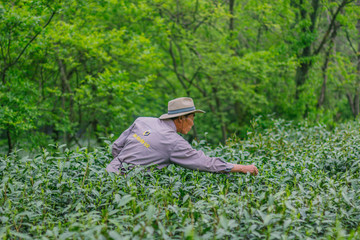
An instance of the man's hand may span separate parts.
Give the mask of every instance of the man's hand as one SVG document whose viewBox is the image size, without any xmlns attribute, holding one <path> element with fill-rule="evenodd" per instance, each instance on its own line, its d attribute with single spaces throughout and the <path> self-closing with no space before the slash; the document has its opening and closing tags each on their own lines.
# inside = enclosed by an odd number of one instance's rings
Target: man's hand
<svg viewBox="0 0 360 240">
<path fill-rule="evenodd" d="M 258 174 L 258 170 L 256 166 L 254 165 L 245 165 L 247 166 L 243 166 L 243 173 L 245 173 L 249 172 L 251 174 L 256 176 Z"/>
<path fill-rule="evenodd" d="M 256 166 L 254 165 L 243 165 L 233 164 L 234 166 L 232 170 L 230 171 L 233 172 L 238 172 L 245 173 L 245 174 L 249 172 L 251 174 L 255 176 L 258 174 L 258 170 Z"/>
</svg>

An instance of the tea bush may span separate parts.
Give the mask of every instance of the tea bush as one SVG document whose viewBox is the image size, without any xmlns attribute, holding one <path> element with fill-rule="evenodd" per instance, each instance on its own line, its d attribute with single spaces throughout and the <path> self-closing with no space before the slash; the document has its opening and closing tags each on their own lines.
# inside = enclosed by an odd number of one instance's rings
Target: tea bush
<svg viewBox="0 0 360 240">
<path fill-rule="evenodd" d="M 204 142 L 194 143 L 194 147 L 201 149 L 211 156 L 222 156 L 226 161 L 242 164 L 256 164 L 259 169 L 259 176 L 252 176 L 233 173 L 227 174 L 214 174 L 189 170 L 173 165 L 165 169 L 149 171 L 139 167 L 132 170 L 125 176 L 106 173 L 105 167 L 111 160 L 110 147 L 94 149 L 91 153 L 85 148 L 72 151 L 60 146 L 53 146 L 34 157 L 21 157 L 16 153 L 10 156 L 2 156 L 0 164 L 0 237 L 6 239 L 198 239 L 360 239 L 360 180 L 359 176 L 360 164 L 360 142 L 359 123 L 343 125 L 332 131 L 326 130 L 325 126 L 308 127 L 278 120 L 274 122 L 273 127 L 259 133 L 255 127 L 246 140 L 232 139 L 224 146 L 212 148 Z"/>
</svg>

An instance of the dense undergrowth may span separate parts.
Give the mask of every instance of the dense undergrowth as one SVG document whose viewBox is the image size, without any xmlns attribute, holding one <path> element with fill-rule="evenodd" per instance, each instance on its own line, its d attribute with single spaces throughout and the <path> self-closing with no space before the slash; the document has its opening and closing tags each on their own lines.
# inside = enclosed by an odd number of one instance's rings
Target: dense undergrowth
<svg viewBox="0 0 360 240">
<path fill-rule="evenodd" d="M 281 121 L 276 121 L 273 127 L 262 132 L 252 131 L 247 140 L 233 139 L 224 146 L 212 148 L 202 141 L 194 147 L 204 150 L 209 156 L 222 156 L 225 160 L 233 163 L 248 164 L 254 163 L 259 169 L 259 175 L 255 177 L 249 175 L 233 174 L 214 174 L 189 170 L 173 165 L 160 171 L 146 171 L 138 167 L 125 176 L 105 173 L 105 167 L 111 161 L 110 148 L 100 148 L 88 153 L 86 148 L 71 151 L 61 146 L 53 146 L 34 157 L 19 157 L 18 153 L 0 158 L 0 238 L 7 239 L 152 239 L 344 239 L 360 239 L 360 144 L 359 123 L 342 125 L 330 132 L 322 125 L 315 127 L 297 126 Z"/>
</svg>

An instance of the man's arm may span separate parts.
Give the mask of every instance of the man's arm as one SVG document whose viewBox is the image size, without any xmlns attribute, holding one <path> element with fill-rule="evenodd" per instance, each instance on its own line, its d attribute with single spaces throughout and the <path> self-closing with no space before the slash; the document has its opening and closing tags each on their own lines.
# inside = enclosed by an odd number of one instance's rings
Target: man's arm
<svg viewBox="0 0 360 240">
<path fill-rule="evenodd" d="M 183 139 L 178 138 L 177 143 L 172 150 L 170 157 L 170 161 L 174 163 L 190 169 L 194 169 L 202 171 L 223 173 L 234 172 L 246 173 L 248 172 L 253 175 L 258 175 L 258 169 L 253 165 L 244 165 L 234 164 L 226 162 L 219 158 L 215 157 L 210 157 L 206 156 L 203 152 L 193 149 L 189 143 Z"/>
<path fill-rule="evenodd" d="M 190 169 L 194 169 L 202 171 L 223 173 L 234 172 L 246 173 L 248 172 L 253 175 L 258 175 L 258 169 L 253 165 L 244 165 L 234 164 L 226 162 L 219 158 L 215 157 L 210 157 L 206 156 L 203 152 L 193 149 L 189 143 L 183 139 L 178 139 L 176 146 L 172 150 L 170 158 L 170 161 L 174 163 Z"/>
<path fill-rule="evenodd" d="M 119 170 L 121 166 L 121 163 L 119 159 L 118 160 L 118 156 L 123 148 L 129 135 L 134 127 L 135 123 L 133 123 L 129 128 L 122 133 L 118 139 L 114 142 L 112 146 L 112 150 L 113 160 L 107 165 L 106 170 L 108 172 L 114 172 L 119 173 Z"/>
</svg>

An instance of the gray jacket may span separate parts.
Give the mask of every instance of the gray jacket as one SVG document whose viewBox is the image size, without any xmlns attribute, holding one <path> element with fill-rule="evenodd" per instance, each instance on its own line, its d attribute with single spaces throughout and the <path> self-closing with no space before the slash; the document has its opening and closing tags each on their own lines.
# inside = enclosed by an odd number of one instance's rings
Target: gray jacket
<svg viewBox="0 0 360 240">
<path fill-rule="evenodd" d="M 157 118 L 140 117 L 125 131 L 119 137 L 112 146 L 112 154 L 114 158 L 106 168 L 107 172 L 119 172 L 122 167 L 122 163 L 133 165 L 143 165 L 148 166 L 155 165 L 160 169 L 174 163 L 186 168 L 210 172 L 229 172 L 233 167 L 233 165 L 224 161 L 219 158 L 206 156 L 202 151 L 198 151 L 192 148 L 188 142 L 176 132 L 176 127 L 173 120 L 161 120 Z"/>
</svg>

